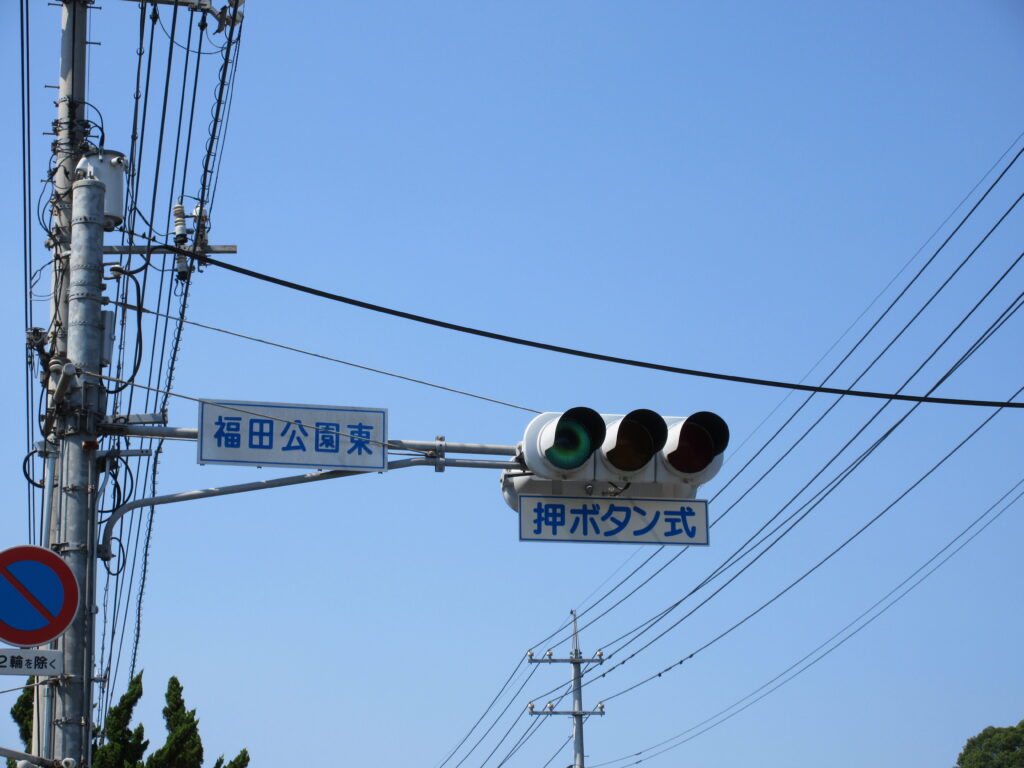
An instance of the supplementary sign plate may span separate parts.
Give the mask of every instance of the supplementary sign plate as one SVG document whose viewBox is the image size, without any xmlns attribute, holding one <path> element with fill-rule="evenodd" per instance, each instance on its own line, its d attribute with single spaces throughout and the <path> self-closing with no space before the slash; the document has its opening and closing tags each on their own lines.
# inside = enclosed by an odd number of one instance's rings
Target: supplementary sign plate
<svg viewBox="0 0 1024 768">
<path fill-rule="evenodd" d="M 520 495 L 519 500 L 520 540 L 624 543 L 670 545 L 708 545 L 707 501 L 700 500 L 638 499 Z"/>
<path fill-rule="evenodd" d="M 61 635 L 71 623 L 78 609 L 79 589 L 73 572 L 60 557 L 48 549 L 26 545 L 11 548 L 0 552 L 0 640 L 17 646 L 30 647 L 47 643 Z"/>
<path fill-rule="evenodd" d="M 387 410 L 382 409 L 233 401 L 203 401 L 199 408 L 198 463 L 203 464 L 234 464 L 256 466 L 304 467 L 361 471 L 384 471 L 387 467 Z"/>
<path fill-rule="evenodd" d="M 64 669 L 62 652 L 55 650 L 33 649 L 22 651 L 0 648 L 0 675 L 14 675 L 55 676 L 63 673 Z"/>
</svg>

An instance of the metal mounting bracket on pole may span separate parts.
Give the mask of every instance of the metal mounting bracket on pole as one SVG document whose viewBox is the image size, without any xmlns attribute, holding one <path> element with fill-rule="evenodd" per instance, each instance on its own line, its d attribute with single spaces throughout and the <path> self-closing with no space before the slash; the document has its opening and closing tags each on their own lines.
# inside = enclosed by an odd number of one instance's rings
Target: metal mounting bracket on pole
<svg viewBox="0 0 1024 768">
<path fill-rule="evenodd" d="M 63 401 L 77 373 L 76 367 L 70 363 L 65 363 L 60 370 L 60 375 L 51 400 L 51 407 L 46 414 L 43 426 L 43 435 L 49 435 L 53 428 L 56 420 L 57 412 L 57 408 Z"/>
<path fill-rule="evenodd" d="M 433 456 L 436 460 L 434 466 L 435 472 L 445 472 L 445 438 L 442 434 L 436 437 L 436 446 L 433 452 Z"/>
</svg>

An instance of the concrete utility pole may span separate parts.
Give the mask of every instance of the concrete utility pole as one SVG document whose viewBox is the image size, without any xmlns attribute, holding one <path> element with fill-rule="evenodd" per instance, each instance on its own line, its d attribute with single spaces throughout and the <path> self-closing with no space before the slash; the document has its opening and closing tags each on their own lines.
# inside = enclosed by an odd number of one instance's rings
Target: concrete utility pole
<svg viewBox="0 0 1024 768">
<path fill-rule="evenodd" d="M 553 658 L 550 650 L 540 659 L 534 659 L 531 650 L 528 654 L 528 663 L 569 663 L 572 667 L 572 684 L 573 706 L 572 711 L 556 711 L 551 701 L 540 711 L 535 711 L 533 701 L 527 706 L 531 715 L 572 715 L 573 721 L 574 759 L 573 768 L 584 768 L 584 749 L 583 724 L 585 716 L 594 715 L 604 715 L 604 704 L 599 702 L 596 710 L 584 711 L 582 700 L 582 664 L 587 663 L 603 664 L 603 654 L 599 650 L 595 658 L 584 659 L 580 650 L 576 616 L 576 612 L 572 610 L 573 637 L 572 650 L 568 659 Z"/>
<path fill-rule="evenodd" d="M 48 409 L 57 416 L 45 422 L 56 427 L 46 440 L 59 445 L 59 461 L 47 463 L 54 475 L 46 478 L 45 487 L 53 496 L 48 545 L 65 559 L 79 582 L 81 599 L 76 618 L 58 643 L 64 657 L 65 675 L 60 679 L 53 723 L 43 723 L 43 729 L 56 728 L 56 744 L 47 745 L 60 756 L 88 766 L 92 724 L 92 659 L 96 516 L 96 455 L 99 423 L 105 408 L 105 391 L 99 379 L 83 376 L 69 383 L 63 367 L 69 362 L 85 371 L 99 371 L 103 344 L 103 324 L 100 305 L 102 289 L 102 242 L 104 227 L 104 184 L 92 179 L 76 180 L 76 170 L 84 152 L 88 127 L 84 119 L 88 1 L 64 0 L 62 11 L 61 56 L 53 203 L 54 225 L 49 244 L 53 250 L 53 297 L 51 301 L 51 354 Z"/>
<path fill-rule="evenodd" d="M 64 538 L 59 544 L 63 556 L 79 582 L 82 599 L 76 618 L 62 638 L 66 678 L 61 687 L 59 716 L 56 722 L 61 734 L 61 757 L 71 757 L 81 764 L 88 764 L 91 728 L 94 581 L 95 577 L 95 550 L 98 429 L 105 412 L 105 389 L 98 377 L 82 373 L 69 395 L 68 408 L 63 418 L 64 430 L 62 445 L 65 473 L 62 482 L 64 525 Z M 102 289 L 102 244 L 104 228 L 104 183 L 94 179 L 81 179 L 73 184 L 71 257 L 69 267 L 68 360 L 81 371 L 100 371 L 104 328 L 101 309 Z"/>
</svg>

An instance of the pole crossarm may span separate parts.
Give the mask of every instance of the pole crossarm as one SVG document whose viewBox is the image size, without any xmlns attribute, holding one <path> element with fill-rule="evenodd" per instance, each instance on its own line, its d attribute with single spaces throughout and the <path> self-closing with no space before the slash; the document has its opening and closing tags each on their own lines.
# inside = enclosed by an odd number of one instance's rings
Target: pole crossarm
<svg viewBox="0 0 1024 768">
<path fill-rule="evenodd" d="M 146 2 L 155 5 L 176 5 L 188 8 L 192 10 L 212 12 L 215 11 L 212 0 L 146 0 Z M 133 2 L 137 2 L 137 0 L 130 0 Z"/>
<path fill-rule="evenodd" d="M 177 254 L 184 249 L 166 245 L 148 245 L 136 246 L 114 245 L 105 245 L 102 252 L 106 255 L 141 255 L 153 253 L 160 253 Z M 218 254 L 237 254 L 237 245 L 206 245 L 196 249 L 197 254 L 209 253 Z"/>
<path fill-rule="evenodd" d="M 534 709 L 529 709 L 529 715 L 570 715 L 574 716 L 579 715 L 598 715 L 603 716 L 606 712 L 602 709 L 586 711 L 564 710 L 543 710 L 537 711 Z"/>
<path fill-rule="evenodd" d="M 112 512 L 106 521 L 98 553 L 99 558 L 108 561 L 113 558 L 112 546 L 114 526 L 129 512 L 135 509 L 239 493 L 262 490 L 367 474 L 366 471 L 340 470 L 319 471 L 240 484 L 194 490 L 140 499 L 125 503 Z M 391 470 L 417 466 L 434 466 L 440 461 L 444 461 L 445 466 L 461 468 L 505 469 L 519 467 L 514 462 L 490 460 L 462 459 L 440 459 L 428 456 L 421 456 L 390 461 L 386 469 Z"/>
</svg>

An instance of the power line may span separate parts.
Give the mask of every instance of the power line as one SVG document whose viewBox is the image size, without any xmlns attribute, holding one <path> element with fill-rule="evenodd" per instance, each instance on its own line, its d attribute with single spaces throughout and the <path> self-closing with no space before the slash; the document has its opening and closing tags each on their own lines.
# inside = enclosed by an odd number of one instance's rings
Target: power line
<svg viewBox="0 0 1024 768">
<path fill-rule="evenodd" d="M 609 659 L 626 648 L 632 643 L 651 630 L 664 618 L 687 599 L 709 583 L 726 569 L 730 561 L 738 562 L 737 555 L 739 559 L 753 551 L 799 514 L 796 520 L 748 563 L 690 611 L 641 647 L 600 675 L 595 679 L 601 679 L 620 667 L 659 640 L 715 597 L 758 561 L 784 537 L 789 533 L 833 492 L 843 482 L 902 424 L 907 420 L 920 404 L 916 404 L 905 414 L 878 439 L 826 485 L 805 502 L 746 552 L 742 553 L 752 539 L 762 531 L 813 482 L 814 477 L 799 491 L 752 536 L 742 545 L 720 566 L 685 595 L 667 608 L 623 635 L 610 642 L 603 645 L 607 647 L 625 638 L 630 637 L 628 641 L 609 655 Z M 931 392 L 939 386 L 950 376 L 986 341 L 1017 311 L 1024 305 L 1024 292 L 1022 292 L 997 318 L 953 365 L 946 372 L 932 387 Z M 1020 256 L 1003 275 L 984 295 L 932 353 L 906 381 L 904 387 L 952 336 L 956 332 L 1020 259 Z M 826 464 L 815 476 L 815 478 L 848 448 L 852 443 L 864 430 L 890 403 L 885 403 L 858 431 Z M 793 584 L 759 609 L 761 610 L 798 583 Z M 998 409 L 982 425 L 999 413 Z M 945 458 L 930 471 L 935 471 Z M 801 580 L 810 574 L 814 569 L 803 575 Z M 839 548 L 845 547 L 852 538 Z M 838 549 L 827 557 L 834 556 Z M 1012 396 L 1017 397 L 1020 390 Z M 867 527 L 866 525 L 854 538 Z M 922 482 L 926 475 L 917 482 Z M 756 613 L 743 620 L 744 622 Z M 954 451 L 959 450 L 959 445 Z M 659 675 L 668 670 L 663 670 Z M 682 659 L 678 664 L 686 660 Z"/>
<path fill-rule="evenodd" d="M 1024 408 L 1024 403 L 1017 403 L 976 399 L 946 398 L 889 393 L 810 385 L 692 369 L 613 356 L 530 340 L 443 321 L 343 296 L 224 262 L 206 255 L 199 255 L 183 249 L 171 249 L 177 252 L 195 259 L 204 265 L 212 265 L 240 274 L 301 292 L 368 310 L 454 331 L 527 347 L 535 348 L 587 359 L 690 376 L 777 388 L 835 395 L 922 403 L 1001 408 Z"/>
<path fill-rule="evenodd" d="M 187 319 L 179 319 L 182 323 L 273 347 L 383 375 L 445 391 L 536 414 L 542 412 L 528 407 L 416 378 L 368 366 L 258 337 Z M 142 312 L 160 317 L 171 317 L 152 310 L 141 308 Z M 118 306 L 134 310 L 140 309 L 137 305 L 133 305 L 117 302 Z M 175 321 L 180 318 L 172 317 Z"/>
<path fill-rule="evenodd" d="M 640 756 L 690 733 L 734 709 L 731 714 L 687 739 L 630 764 L 635 765 L 682 745 L 705 732 L 727 721 L 806 671 L 851 639 L 899 602 L 968 544 L 1024 496 L 1024 491 L 1019 493 L 982 526 L 913 584 L 869 619 L 844 637 L 837 643 L 777 685 L 764 692 L 761 696 L 757 695 L 841 636 L 912 580 L 977 525 L 1011 494 L 1024 483 L 1021 479 L 968 525 L 914 571 L 845 626 L 767 682 L 732 704 L 686 730 L 660 742 L 625 756 L 595 764 L 591 768 L 599 768 Z M 737 707 L 755 696 L 758 696 L 738 710 Z"/>
<path fill-rule="evenodd" d="M 786 504 L 711 574 L 681 599 L 657 616 L 628 633 L 605 645 L 610 645 L 627 636 L 641 630 L 627 645 L 648 631 L 686 599 L 759 546 L 802 510 L 807 509 L 789 528 L 728 581 L 696 607 L 669 628 L 673 628 L 707 602 L 760 558 L 800 522 L 829 495 L 885 440 L 917 409 L 916 404 L 851 464 L 774 529 L 744 552 L 750 542 L 774 520 L 837 458 L 841 455 L 864 430 L 888 407 L 888 403 L 880 408 L 832 457 Z M 932 387 L 932 391 L 939 386 L 950 376 L 1021 307 L 1024 296 L 1022 291 L 1011 303 L 968 349 Z M 906 381 L 904 386 L 910 381 L 966 321 L 1024 255 L 1023 252 L 940 344 Z"/>
<path fill-rule="evenodd" d="M 982 343 L 990 337 L 992 333 L 1000 327 L 1011 316 L 1013 312 L 1020 308 L 1021 304 L 1020 303 L 1020 297 L 1017 297 L 1019 298 L 1012 303 L 1011 302 L 1011 306 L 1006 309 L 1008 310 L 1004 310 L 1001 314 L 989 329 L 988 328 L 979 340 L 978 340 L 973 344 L 971 346 L 964 354 L 956 364 L 941 378 L 939 380 L 932 388 L 932 391 L 943 382 L 954 372 L 958 369 L 961 364 L 975 351 L 977 350 L 977 349 L 980 345 Z M 1021 258 L 1019 255 L 1017 259 L 1010 266 L 996 282 L 988 290 L 978 301 L 974 306 L 965 316 L 954 328 L 953 330 L 949 332 L 946 337 L 943 341 L 928 357 L 918 368 L 907 380 L 904 384 L 904 387 L 910 381 L 937 352 L 956 332 L 963 325 L 967 318 L 969 318 L 971 315 L 992 292 L 999 284 L 1006 276 L 1020 260 Z M 837 480 L 834 480 L 831 484 L 830 482 L 831 487 L 827 489 L 826 495 L 836 488 L 837 487 L 839 483 L 849 475 L 852 471 L 854 469 L 874 450 L 881 442 L 881 440 L 879 440 L 864 454 L 850 467 L 846 470 L 839 476 Z M 724 566 L 728 565 L 729 562 L 732 561 L 735 556 L 735 554 L 731 557 L 721 566 L 703 582 L 702 581 L 702 585 L 705 584 L 713 578 L 719 573 L 721 573 Z M 883 441 L 895 428 L 895 426 L 889 429 L 886 434 L 882 439 Z M 907 418 L 910 414 L 909 413 L 905 415 L 904 415 L 900 421 L 896 426 Z M 815 502 L 814 506 L 818 506 L 817 505 L 824 497 L 820 498 L 819 498 L 817 502 Z M 882 409 L 880 409 L 879 413 L 890 404 L 886 403 L 888 404 L 883 405 Z M 656 618 L 663 618 L 664 615 L 667 615 L 667 612 L 663 612 L 663 614 Z M 644 631 L 653 627 L 653 624 L 648 624 L 647 628 Z M 666 563 L 659 571 L 663 569 L 666 566 L 672 561 L 670 559 L 669 563 Z M 752 563 L 748 564 L 743 570 L 745 571 Z M 550 692 L 543 694 L 541 696 L 545 696 L 554 691 L 550 691 Z M 915 404 L 914 408 L 911 412 L 918 407 L 919 404 Z M 789 532 L 792 528 L 792 525 L 791 528 L 784 533 L 783 535 L 784 535 Z M 765 553 L 767 551 L 766 549 L 764 553 L 763 551 L 758 557 L 758 558 Z M 741 550 L 747 545 L 745 544 L 739 549 Z M 844 446 L 843 451 L 847 447 L 848 447 L 849 443 L 847 443 L 847 445 L 848 446 Z M 528 738 L 528 735 L 524 734 L 524 738 Z M 786 523 L 784 521 L 779 527 L 780 527 Z M 637 590 L 634 589 L 630 594 L 630 595 Z M 794 512 L 794 515 L 798 513 L 799 511 L 798 509 L 797 512 Z M 730 579 L 730 583 L 734 578 L 735 580 L 735 576 L 734 575 L 733 579 Z M 623 601 L 621 599 L 620 602 L 615 604 L 617 605 Z M 651 578 L 653 578 L 653 574 L 651 577 L 649 577 L 647 581 Z M 792 519 L 792 515 L 791 515 L 789 519 Z M 876 412 L 875 416 L 879 415 Z M 763 525 L 761 530 L 763 530 L 764 526 Z M 749 543 L 750 539 L 749 538 L 747 543 Z M 777 532 L 778 528 L 778 527 L 775 529 Z M 778 540 L 780 539 L 776 539 L 776 543 Z M 773 546 L 775 542 L 773 542 L 772 546 Z M 672 627 L 668 628 L 672 630 Z M 632 656 L 628 657 L 632 659 Z M 484 714 L 486 715 L 486 709 Z M 811 510 L 808 510 L 808 514 L 809 512 Z M 863 428 L 860 430 L 863 431 Z M 874 417 L 872 417 L 873 421 Z M 868 423 L 870 424 L 870 420 Z M 819 494 L 821 493 L 819 490 Z M 804 516 L 806 516 L 806 512 Z M 781 539 L 781 535 L 779 538 Z M 604 675 L 600 676 L 603 677 Z M 641 586 L 643 586 L 642 583 Z M 626 596 L 629 597 L 629 595 Z M 840 453 L 842 452 L 841 450 Z M 806 485 L 805 488 L 807 487 Z M 785 508 L 784 506 L 783 509 Z M 737 576 L 739 575 L 738 573 Z M 716 593 L 717 595 L 717 590 Z M 674 624 L 673 627 L 675 626 Z M 659 637 L 661 636 L 660 634 Z M 481 718 L 483 717 L 482 715 Z"/>
<path fill-rule="evenodd" d="M 609 701 L 661 677 L 664 674 L 678 667 L 735 630 L 775 602 L 830 560 L 887 513 L 929 477 L 1000 413 L 996 411 L 988 416 L 963 439 L 909 486 L 902 493 L 845 540 L 783 589 L 731 626 L 678 661 L 656 673 L 604 698 L 604 701 Z M 673 625 L 645 645 L 642 650 L 661 637 L 676 625 Z M 601 679 L 624 661 L 620 663 L 595 679 Z M 1024 390 L 1021 386 L 1011 397 L 1016 397 Z M 640 652 L 636 651 L 630 658 Z"/>
<path fill-rule="evenodd" d="M 813 506 L 805 512 L 789 530 L 797 524 L 840 485 L 863 458 L 835 478 L 759 541 L 751 545 L 752 541 L 758 536 L 792 504 L 864 431 L 891 403 L 885 403 L 868 420 L 785 504 L 712 572 L 680 599 L 659 614 L 605 645 L 606 647 L 638 632 L 626 645 L 648 631 L 682 603 L 759 546 L 804 509 L 813 501 Z M 936 355 L 1003 281 L 1024 257 L 1022 251 L 945 337 L 942 341 L 906 379 L 900 389 L 907 386 Z M 1024 297 L 1023 293 L 1013 301 L 945 374 L 929 389 L 929 393 L 934 391 L 954 373 L 967 358 L 971 355 L 1020 308 L 1020 302 Z M 793 445 L 766 470 L 739 498 L 735 500 L 715 522 L 719 522 L 733 509 L 771 472 L 776 469 L 785 457 L 816 428 L 838 403 L 833 403 L 796 441 Z M 631 596 L 684 553 L 685 548 L 675 555 L 630 592 L 595 618 L 590 620 L 586 626 L 593 624 Z M 901 335 L 951 279 L 951 274 L 900 332 Z M 723 588 L 762 556 L 783 537 L 780 536 L 728 582 Z M 896 426 L 902 423 L 920 404 L 915 404 L 912 410 L 903 416 Z M 896 427 L 888 429 L 882 440 L 889 436 Z M 953 275 L 966 263 L 966 258 L 957 268 Z M 878 362 L 880 355 L 871 363 Z M 712 498 L 717 498 L 721 491 Z M 779 434 L 778 430 L 772 439 Z"/>
</svg>

